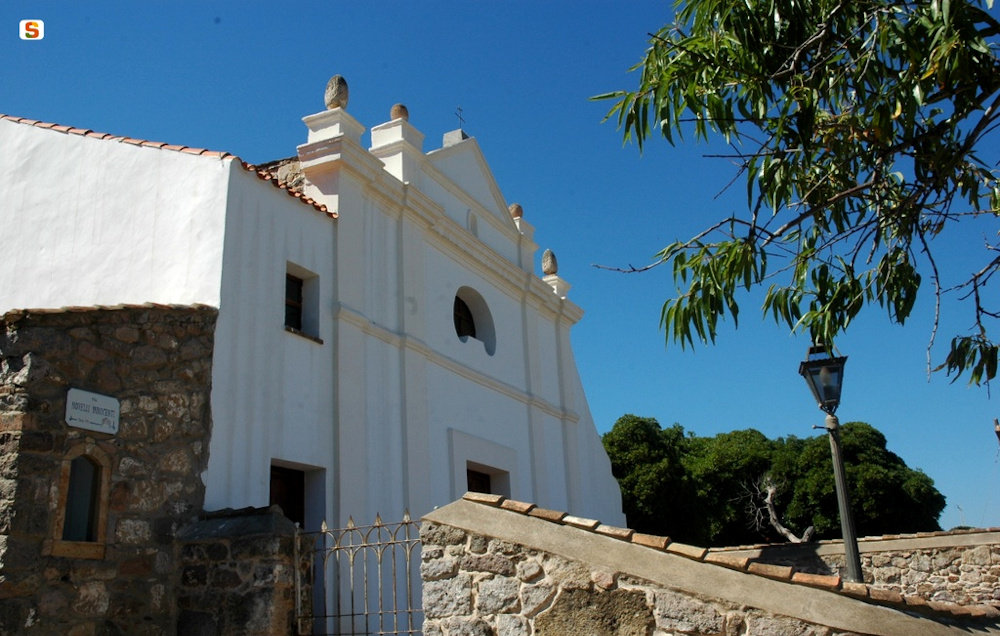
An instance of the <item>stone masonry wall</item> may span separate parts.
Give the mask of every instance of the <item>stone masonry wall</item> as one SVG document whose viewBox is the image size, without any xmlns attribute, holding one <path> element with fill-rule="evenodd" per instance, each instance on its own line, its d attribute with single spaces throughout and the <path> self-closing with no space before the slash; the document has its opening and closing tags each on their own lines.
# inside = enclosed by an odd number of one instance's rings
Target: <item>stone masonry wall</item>
<svg viewBox="0 0 1000 636">
<path fill-rule="evenodd" d="M 311 603 L 310 552 L 299 558 L 300 551 L 296 549 L 299 529 L 284 516 L 278 506 L 260 509 L 226 510 L 207 514 L 180 534 L 182 569 L 178 600 L 179 612 L 177 633 L 186 636 L 268 636 L 312 633 L 311 624 L 297 625 L 296 592 L 300 603 Z M 302 577 L 296 578 L 298 567 Z"/>
<path fill-rule="evenodd" d="M 757 560 L 760 555 L 708 550 L 641 533 L 494 495 L 467 493 L 462 499 L 426 514 L 421 521 L 424 630 L 426 636 L 767 636 L 776 634 L 800 636 L 844 636 L 866 634 L 882 636 L 958 636 L 971 633 L 1000 634 L 1000 606 L 994 602 L 964 605 L 892 591 L 869 584 L 844 581 L 835 574 L 816 574 Z M 991 552 L 988 546 L 964 551 L 967 563 Z M 933 541 L 955 542 L 951 537 L 934 537 L 924 548 L 934 550 Z M 885 548 L 898 549 L 892 540 L 885 541 Z"/>
<path fill-rule="evenodd" d="M 635 578 L 515 544 L 424 521 L 421 533 L 423 542 L 424 613 L 423 633 L 427 636 L 637 636 L 680 634 L 695 636 L 789 634 L 808 636 L 846 636 L 850 634 L 745 607 L 694 597 Z"/>
<path fill-rule="evenodd" d="M 204 487 L 199 476 L 206 466 L 210 428 L 211 363 L 217 311 L 206 307 L 148 306 L 101 309 L 74 309 L 50 312 L 10 312 L 0 320 L 0 633 L 87 636 L 122 634 L 155 636 L 176 633 L 176 587 L 180 571 L 175 536 L 179 529 L 195 520 L 204 503 Z M 93 544 L 62 546 L 55 532 L 66 456 L 79 448 L 106 460 L 110 478 L 104 509 L 106 531 Z M 114 436 L 71 427 L 64 421 L 67 391 L 71 387 L 120 399 L 120 431 Z"/>
<path fill-rule="evenodd" d="M 864 538 L 859 541 L 863 573 L 866 582 L 874 588 L 882 589 L 908 596 L 918 596 L 930 601 L 967 605 L 1000 603 L 1000 531 L 993 529 L 927 533 L 908 535 Z M 712 553 L 737 557 L 748 557 L 757 562 L 792 566 L 798 571 L 826 575 L 843 575 L 846 571 L 842 541 L 825 541 L 811 544 L 792 544 L 720 549 L 712 549 Z"/>
</svg>

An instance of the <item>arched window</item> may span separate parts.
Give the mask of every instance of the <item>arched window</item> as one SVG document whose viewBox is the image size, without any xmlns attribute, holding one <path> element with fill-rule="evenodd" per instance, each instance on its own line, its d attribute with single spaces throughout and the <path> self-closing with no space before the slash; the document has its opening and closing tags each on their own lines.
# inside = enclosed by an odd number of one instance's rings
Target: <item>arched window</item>
<svg viewBox="0 0 1000 636">
<path fill-rule="evenodd" d="M 466 336 L 476 338 L 476 330 L 473 315 L 468 305 L 460 298 L 456 296 L 454 302 L 454 322 L 457 335 L 461 338 Z"/>
<path fill-rule="evenodd" d="M 51 537 L 51 554 L 55 556 L 100 559 L 104 557 L 106 540 L 111 468 L 110 458 L 92 440 L 71 447 L 64 457 L 61 466 L 58 486 L 59 490 L 59 501 L 53 517 Z"/>
<path fill-rule="evenodd" d="M 457 290 L 454 302 L 454 321 L 456 333 L 461 340 L 475 339 L 482 343 L 488 355 L 494 355 L 496 344 L 496 335 L 492 315 L 484 298 L 475 290 L 470 287 L 464 286 Z"/>
<path fill-rule="evenodd" d="M 98 515 L 100 506 L 100 487 L 101 467 L 92 459 L 84 454 L 71 460 L 62 536 L 63 541 L 83 541 L 92 542 L 96 540 Z"/>
</svg>

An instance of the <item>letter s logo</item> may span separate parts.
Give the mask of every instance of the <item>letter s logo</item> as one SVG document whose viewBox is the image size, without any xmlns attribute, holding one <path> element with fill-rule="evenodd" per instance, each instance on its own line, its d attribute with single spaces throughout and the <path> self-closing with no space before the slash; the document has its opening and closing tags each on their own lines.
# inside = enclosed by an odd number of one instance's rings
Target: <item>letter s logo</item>
<svg viewBox="0 0 1000 636">
<path fill-rule="evenodd" d="M 20 21 L 19 35 L 21 40 L 41 40 L 44 36 L 44 22 L 41 20 L 34 19 L 36 20 L 24 20 Z"/>
</svg>

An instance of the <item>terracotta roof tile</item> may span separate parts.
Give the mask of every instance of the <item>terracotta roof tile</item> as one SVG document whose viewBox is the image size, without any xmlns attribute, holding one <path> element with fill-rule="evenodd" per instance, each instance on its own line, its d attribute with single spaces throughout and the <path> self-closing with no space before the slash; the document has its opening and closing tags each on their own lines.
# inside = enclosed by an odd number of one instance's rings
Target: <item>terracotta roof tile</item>
<svg viewBox="0 0 1000 636">
<path fill-rule="evenodd" d="M 792 582 L 829 590 L 834 591 L 839 590 L 842 582 L 840 577 L 799 572 L 794 572 L 791 578 Z"/>
<path fill-rule="evenodd" d="M 566 516 L 565 512 L 556 511 L 542 508 L 535 507 L 528 512 L 528 516 L 538 517 L 549 521 L 559 523 Z"/>
<path fill-rule="evenodd" d="M 793 568 L 790 566 L 785 566 L 754 562 L 748 565 L 748 572 L 774 579 L 783 580 L 792 580 Z"/>
<path fill-rule="evenodd" d="M 869 594 L 869 588 L 865 583 L 847 581 L 843 581 L 841 585 L 841 591 L 845 594 L 859 598 L 868 598 Z"/>
<path fill-rule="evenodd" d="M 632 535 L 631 540 L 633 544 L 641 545 L 660 550 L 665 550 L 669 543 L 669 538 L 637 532 Z"/>
<path fill-rule="evenodd" d="M 272 178 L 269 173 L 254 166 L 227 152 L 196 148 L 128 137 L 117 136 L 107 133 L 95 132 L 91 130 L 62 125 L 8 115 L 0 114 L 0 120 L 4 120 L 45 129 L 50 129 L 60 132 L 111 141 L 115 140 L 127 144 L 173 151 L 202 156 L 214 157 L 223 159 L 231 158 L 239 162 L 243 169 L 254 174 L 259 178 L 266 181 Z M 288 193 L 297 199 L 332 218 L 337 218 L 337 213 L 329 210 L 327 206 L 297 191 L 283 188 Z"/>
<path fill-rule="evenodd" d="M 899 592 L 882 588 L 870 587 L 869 590 L 869 598 L 876 601 L 892 603 L 903 603 L 903 597 Z"/>
<path fill-rule="evenodd" d="M 714 553 L 710 553 L 703 558 L 706 563 L 711 563 L 738 570 L 745 571 L 751 562 L 750 557 L 737 557 L 724 554 Z"/>
<path fill-rule="evenodd" d="M 508 499 L 501 503 L 501 508 L 522 514 L 527 514 L 537 506 L 533 504 Z"/>
<path fill-rule="evenodd" d="M 707 549 L 695 546 L 675 542 L 669 544 L 667 547 L 667 551 L 695 560 L 702 560 L 707 553 Z"/>
<path fill-rule="evenodd" d="M 584 518 L 571 515 L 567 515 L 561 520 L 564 524 L 573 526 L 588 530 L 593 530 L 601 523 L 597 520 Z"/>
<path fill-rule="evenodd" d="M 500 495 L 472 492 L 471 491 L 464 494 L 463 499 L 470 501 L 487 504 L 491 506 L 498 507 L 502 504 L 505 499 L 506 498 Z"/>
<path fill-rule="evenodd" d="M 623 540 L 629 541 L 634 533 L 634 530 L 626 528 L 617 527 L 604 524 L 600 524 L 595 530 L 596 534 L 601 534 L 606 536 Z"/>
</svg>

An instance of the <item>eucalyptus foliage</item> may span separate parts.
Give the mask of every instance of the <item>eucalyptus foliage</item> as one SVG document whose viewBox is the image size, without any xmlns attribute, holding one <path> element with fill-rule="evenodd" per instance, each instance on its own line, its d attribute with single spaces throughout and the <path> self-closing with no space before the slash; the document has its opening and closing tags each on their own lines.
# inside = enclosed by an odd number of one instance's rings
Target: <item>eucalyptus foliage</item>
<svg viewBox="0 0 1000 636">
<path fill-rule="evenodd" d="M 970 329 L 953 337 L 949 353 L 938 368 L 977 384 L 996 376 L 999 344 L 989 332 L 1000 316 L 1000 295 L 986 288 L 1000 266 L 1000 188 L 995 167 L 982 153 L 995 151 L 1000 101 L 1000 25 L 978 0 L 679 0 L 675 22 L 651 35 L 650 47 L 638 66 L 639 88 L 595 97 L 615 101 L 608 117 L 616 120 L 626 139 L 643 145 L 657 130 L 673 145 L 686 131 L 702 142 L 720 138 L 729 144 L 747 186 L 747 211 L 719 221 L 694 237 L 665 246 L 651 266 L 670 263 L 679 294 L 664 304 L 660 320 L 669 338 L 683 347 L 713 341 L 721 318 L 739 318 L 738 292 L 759 286 L 766 289 L 763 312 L 794 330 L 808 331 L 816 342 L 830 345 L 865 306 L 876 303 L 886 309 L 891 322 L 906 322 L 922 284 L 932 283 L 936 302 L 932 346 L 942 299 L 966 302 Z M 961 252 L 978 254 L 977 264 L 954 280 L 945 279 L 941 239 L 958 224 L 983 223 L 982 239 Z"/>
</svg>

